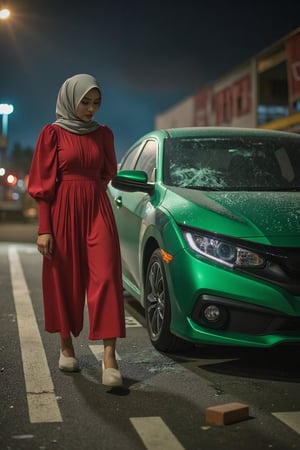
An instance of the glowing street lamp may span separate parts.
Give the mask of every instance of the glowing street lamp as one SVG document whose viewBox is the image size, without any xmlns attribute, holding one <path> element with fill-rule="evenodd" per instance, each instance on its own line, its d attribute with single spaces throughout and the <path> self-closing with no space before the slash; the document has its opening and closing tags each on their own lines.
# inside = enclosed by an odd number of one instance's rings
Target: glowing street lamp
<svg viewBox="0 0 300 450">
<path fill-rule="evenodd" d="M 10 115 L 14 110 L 14 109 L 13 105 L 9 104 L 0 104 L 0 115 L 2 115 L 2 136 L 3 134 L 6 138 L 7 137 L 8 125 L 8 115 Z"/>
<path fill-rule="evenodd" d="M 0 20 L 5 20 L 9 18 L 10 14 L 10 10 L 6 8 L 4 8 L 0 10 Z"/>
<path fill-rule="evenodd" d="M 14 109 L 13 105 L 9 104 L 0 104 L 0 115 L 2 115 L 2 128 L 0 136 L 0 164 L 1 162 L 2 156 L 1 154 L 3 150 L 4 154 L 7 146 L 8 123 L 8 117 L 14 110 Z"/>
</svg>

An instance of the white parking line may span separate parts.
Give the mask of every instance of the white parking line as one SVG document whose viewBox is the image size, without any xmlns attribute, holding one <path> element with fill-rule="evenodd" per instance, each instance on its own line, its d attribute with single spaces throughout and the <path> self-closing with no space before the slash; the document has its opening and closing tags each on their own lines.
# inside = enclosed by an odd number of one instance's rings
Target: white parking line
<svg viewBox="0 0 300 450">
<path fill-rule="evenodd" d="M 133 316 L 126 314 L 125 317 L 125 322 L 126 328 L 137 327 L 142 327 L 142 324 L 136 320 Z"/>
<path fill-rule="evenodd" d="M 62 418 L 60 412 L 54 391 L 54 388 L 47 361 L 38 327 L 24 275 L 17 250 L 16 246 L 9 246 L 8 251 L 12 286 L 17 318 L 22 357 L 29 416 L 31 423 L 62 422 Z"/>
<path fill-rule="evenodd" d="M 273 413 L 273 417 L 274 416 L 292 429 L 297 433 L 300 434 L 300 411 L 292 411 L 290 412 L 283 412 Z"/>
<path fill-rule="evenodd" d="M 104 349 L 104 345 L 102 344 L 90 344 L 89 347 L 91 351 L 94 355 L 97 360 L 97 361 L 101 361 L 103 359 Z M 137 327 L 142 327 L 142 325 L 134 318 L 126 313 L 125 318 L 125 320 L 126 328 Z M 121 360 L 121 358 L 116 351 L 116 358 L 117 360 Z"/>
<path fill-rule="evenodd" d="M 184 450 L 184 447 L 180 443 L 176 437 L 167 426 L 160 417 L 133 417 L 129 419 L 139 435 L 145 446 L 146 450 Z"/>
<path fill-rule="evenodd" d="M 103 359 L 104 349 L 104 345 L 102 344 L 91 344 L 93 345 L 89 345 L 89 347 L 91 351 L 94 355 L 97 360 L 97 361 L 101 361 Z M 117 352 L 116 353 L 116 358 L 117 360 L 121 360 L 121 359 Z"/>
</svg>

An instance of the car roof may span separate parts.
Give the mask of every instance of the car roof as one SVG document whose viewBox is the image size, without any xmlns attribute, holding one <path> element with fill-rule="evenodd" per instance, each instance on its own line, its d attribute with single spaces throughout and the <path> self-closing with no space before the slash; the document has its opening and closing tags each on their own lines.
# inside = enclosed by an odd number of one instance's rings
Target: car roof
<svg viewBox="0 0 300 450">
<path fill-rule="evenodd" d="M 260 137 L 289 138 L 300 138 L 299 134 L 290 132 L 274 130 L 255 128 L 222 127 L 184 127 L 176 128 L 158 129 L 146 134 L 143 138 L 144 139 L 148 137 L 167 138 L 210 137 L 235 137 L 239 136 L 246 137 L 252 137 L 256 136 Z"/>
</svg>

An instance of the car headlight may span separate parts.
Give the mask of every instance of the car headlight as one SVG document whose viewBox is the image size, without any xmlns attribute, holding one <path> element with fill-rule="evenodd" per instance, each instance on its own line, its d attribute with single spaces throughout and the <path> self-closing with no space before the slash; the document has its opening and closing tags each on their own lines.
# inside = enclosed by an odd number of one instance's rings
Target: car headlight
<svg viewBox="0 0 300 450">
<path fill-rule="evenodd" d="M 201 255 L 230 267 L 251 268 L 263 267 L 265 264 L 265 259 L 260 255 L 247 249 L 237 246 L 225 241 L 199 234 L 200 233 L 189 231 L 184 231 L 184 236 L 190 248 Z"/>
</svg>

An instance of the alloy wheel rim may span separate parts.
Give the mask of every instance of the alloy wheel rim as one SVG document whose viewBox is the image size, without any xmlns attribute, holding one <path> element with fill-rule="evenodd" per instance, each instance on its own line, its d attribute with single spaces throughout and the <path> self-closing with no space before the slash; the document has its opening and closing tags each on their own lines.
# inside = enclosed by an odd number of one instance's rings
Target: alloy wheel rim
<svg viewBox="0 0 300 450">
<path fill-rule="evenodd" d="M 160 334 L 162 329 L 164 319 L 165 309 L 165 290 L 164 279 L 161 267 L 158 262 L 154 262 L 151 267 L 149 275 L 149 292 L 147 293 L 148 307 L 148 319 L 150 331 L 153 338 L 157 338 Z"/>
</svg>

